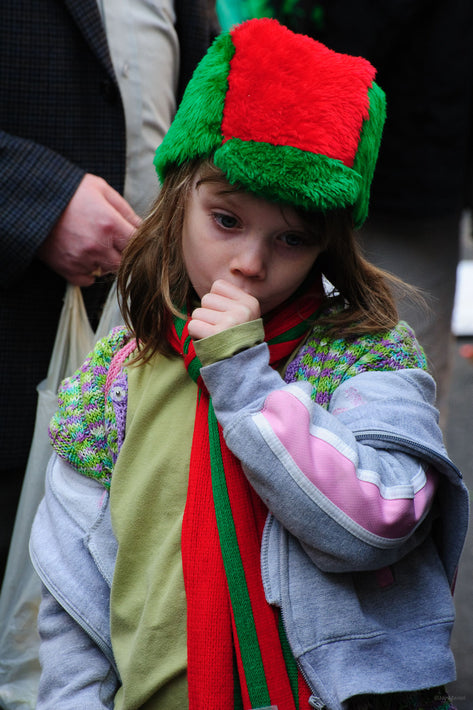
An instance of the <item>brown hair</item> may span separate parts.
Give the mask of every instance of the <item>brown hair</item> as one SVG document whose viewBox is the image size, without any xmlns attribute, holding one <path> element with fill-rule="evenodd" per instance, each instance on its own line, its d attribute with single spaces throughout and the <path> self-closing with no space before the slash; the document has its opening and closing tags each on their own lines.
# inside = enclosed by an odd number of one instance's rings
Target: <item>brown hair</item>
<svg viewBox="0 0 473 710">
<path fill-rule="evenodd" d="M 118 276 L 118 288 L 123 318 L 141 346 L 138 360 L 147 360 L 156 352 L 169 355 L 175 354 L 166 337 L 173 318 L 186 310 L 193 295 L 193 290 L 185 269 L 182 254 L 182 232 L 186 205 L 198 170 L 202 171 L 201 180 L 220 180 L 226 176 L 209 160 L 189 162 L 169 170 L 160 193 L 151 211 L 125 249 Z M 308 279 L 322 273 L 333 286 L 333 292 L 327 296 L 327 304 L 343 304 L 343 308 L 332 309 L 318 320 L 327 324 L 329 333 L 337 337 L 346 337 L 388 329 L 397 324 L 398 316 L 391 285 L 403 286 L 401 281 L 372 265 L 362 255 L 353 231 L 350 211 L 345 209 L 325 212 L 309 212 L 297 209 L 305 222 L 323 241 L 322 250 Z"/>
<path fill-rule="evenodd" d="M 166 336 L 173 316 L 187 305 L 192 289 L 184 267 L 181 247 L 185 208 L 199 163 L 185 163 L 182 167 L 170 170 L 150 213 L 142 223 L 124 251 L 117 280 L 121 309 L 125 322 L 134 334 L 141 348 L 140 359 L 148 360 L 156 351 L 170 356 L 173 352 Z"/>
</svg>

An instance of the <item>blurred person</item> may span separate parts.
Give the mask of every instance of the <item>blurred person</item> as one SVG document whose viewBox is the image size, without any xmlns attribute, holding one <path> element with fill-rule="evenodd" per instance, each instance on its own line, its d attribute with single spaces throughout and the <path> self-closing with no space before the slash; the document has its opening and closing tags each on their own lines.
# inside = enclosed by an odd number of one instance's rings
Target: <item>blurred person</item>
<svg viewBox="0 0 473 710">
<path fill-rule="evenodd" d="M 96 326 L 110 281 L 99 277 L 117 271 L 122 251 L 156 192 L 151 181 L 153 152 L 169 126 L 183 89 L 217 29 L 213 4 L 206 1 L 148 3 L 144 1 L 97 0 L 4 0 L 0 5 L 0 259 L 2 266 L 0 286 L 0 327 L 2 335 L 0 362 L 0 581 L 3 573 L 34 425 L 37 385 L 46 375 L 67 281 L 82 287 L 91 325 Z"/>
</svg>

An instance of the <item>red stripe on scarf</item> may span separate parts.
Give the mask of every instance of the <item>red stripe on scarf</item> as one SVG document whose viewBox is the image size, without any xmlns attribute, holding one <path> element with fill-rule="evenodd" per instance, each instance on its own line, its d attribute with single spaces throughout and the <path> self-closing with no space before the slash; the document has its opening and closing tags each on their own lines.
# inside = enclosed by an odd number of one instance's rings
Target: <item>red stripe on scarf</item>
<svg viewBox="0 0 473 710">
<path fill-rule="evenodd" d="M 258 637 L 267 683 L 270 693 L 271 703 L 285 710 L 295 710 L 294 701 L 279 640 L 277 611 L 266 602 L 261 574 L 260 555 L 262 533 L 268 512 L 266 507 L 251 487 L 243 473 L 239 462 L 225 445 L 222 451 L 229 495 L 234 521 L 244 521 L 243 525 L 236 525 L 237 538 L 253 610 L 253 616 Z M 248 692 L 242 682 L 244 708 L 251 708 Z M 240 655 L 236 657 L 239 663 L 240 678 L 244 678 Z"/>
<path fill-rule="evenodd" d="M 202 475 L 190 476 L 182 530 L 182 555 L 187 602 L 189 707 L 198 710 L 229 707 L 229 698 L 233 698 L 233 646 L 230 605 L 215 516 L 210 475 Z M 209 442 L 207 421 L 208 397 L 201 396 L 198 405 L 191 456 L 193 471 L 200 472 L 209 469 Z"/>
<path fill-rule="evenodd" d="M 234 707 L 233 653 L 236 653 L 244 710 L 252 708 L 241 657 L 237 632 L 231 606 L 214 505 L 211 476 L 208 420 L 209 398 L 195 369 L 194 348 L 185 325 L 180 338 L 174 328 L 169 341 L 183 357 L 190 374 L 200 385 L 191 455 L 188 493 L 182 528 L 182 555 L 187 606 L 189 710 L 218 710 Z M 277 611 L 266 603 L 261 577 L 260 556 L 261 537 L 267 510 L 244 476 L 239 462 L 229 450 L 220 433 L 220 444 L 225 473 L 226 484 L 248 591 L 271 703 L 283 710 L 294 710 L 300 705 L 293 698 L 279 639 Z M 314 314 L 321 297 L 305 296 L 278 310 L 265 326 L 266 341 L 278 338 Z M 273 344 L 269 343 L 271 363 L 275 365 L 289 357 L 305 335 L 306 331 L 295 338 Z M 305 683 L 299 678 L 299 698 L 308 698 L 310 693 Z"/>
</svg>

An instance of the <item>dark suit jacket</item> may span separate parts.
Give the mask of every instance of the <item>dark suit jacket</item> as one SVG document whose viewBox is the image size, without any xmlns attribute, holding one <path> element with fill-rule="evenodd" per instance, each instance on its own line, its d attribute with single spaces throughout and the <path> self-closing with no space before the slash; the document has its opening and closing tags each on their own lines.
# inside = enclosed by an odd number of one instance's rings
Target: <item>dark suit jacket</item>
<svg viewBox="0 0 473 710">
<path fill-rule="evenodd" d="M 0 216 L 0 466 L 2 470 L 25 465 L 33 427 L 37 385 L 46 375 L 66 283 L 35 258 L 35 253 L 64 210 L 86 171 L 101 176 L 117 190 L 123 192 L 125 165 L 125 132 L 124 113 L 96 0 L 3 0 L 0 4 Z M 181 45 L 180 94 L 216 30 L 208 0 L 176 0 L 177 28 Z M 103 285 L 86 289 L 89 314 L 93 320 L 103 300 Z M 159 81 L 159 67 L 150 67 L 149 81 Z"/>
</svg>

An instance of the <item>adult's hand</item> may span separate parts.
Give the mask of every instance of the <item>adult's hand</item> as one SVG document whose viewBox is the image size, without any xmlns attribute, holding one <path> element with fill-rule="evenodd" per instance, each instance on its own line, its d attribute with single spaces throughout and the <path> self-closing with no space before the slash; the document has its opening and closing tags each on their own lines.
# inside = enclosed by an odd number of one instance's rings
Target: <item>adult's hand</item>
<svg viewBox="0 0 473 710">
<path fill-rule="evenodd" d="M 91 285 L 95 278 L 94 272 L 103 274 L 115 272 L 118 268 L 123 250 L 141 220 L 124 198 L 103 179 L 91 174 L 86 174 L 79 185 L 69 204 L 52 230 L 38 251 L 38 257 L 52 269 L 74 285 L 85 286 Z"/>
</svg>

